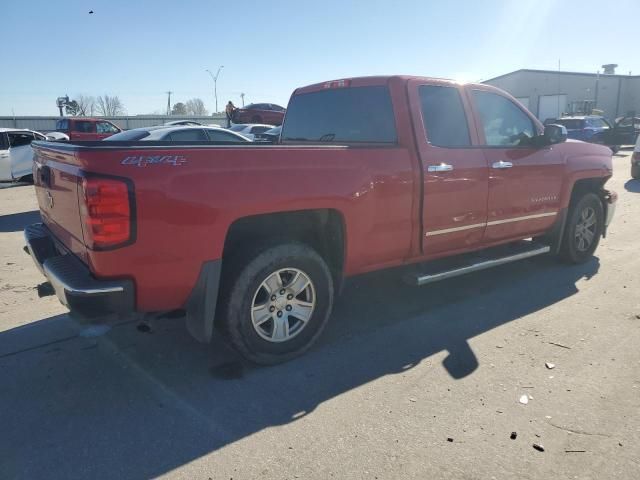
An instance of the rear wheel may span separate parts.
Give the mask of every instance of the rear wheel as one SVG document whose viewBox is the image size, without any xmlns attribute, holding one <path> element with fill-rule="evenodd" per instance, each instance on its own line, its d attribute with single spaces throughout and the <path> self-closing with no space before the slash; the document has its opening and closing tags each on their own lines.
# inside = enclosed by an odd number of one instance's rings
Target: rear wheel
<svg viewBox="0 0 640 480">
<path fill-rule="evenodd" d="M 560 254 L 561 259 L 569 263 L 581 263 L 585 262 L 591 258 L 597 247 L 604 228 L 604 211 L 602 203 L 599 197 L 594 193 L 587 193 L 572 203 L 565 229 L 564 236 Z"/>
<path fill-rule="evenodd" d="M 223 297 L 221 326 L 233 347 L 247 359 L 258 364 L 277 364 L 291 359 L 307 351 L 320 335 L 328 320 L 333 302 L 333 281 L 328 267 L 320 255 L 308 246 L 298 243 L 287 243 L 260 249 L 246 256 L 232 268 L 236 275 L 230 275 L 228 288 Z"/>
<path fill-rule="evenodd" d="M 631 167 L 631 177 L 634 179 L 640 179 L 640 164 L 633 164 Z"/>
</svg>

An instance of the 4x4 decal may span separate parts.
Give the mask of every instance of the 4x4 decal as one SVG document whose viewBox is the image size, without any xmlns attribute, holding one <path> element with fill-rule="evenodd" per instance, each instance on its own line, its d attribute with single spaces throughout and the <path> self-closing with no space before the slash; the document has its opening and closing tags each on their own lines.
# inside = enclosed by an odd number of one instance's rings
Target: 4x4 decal
<svg viewBox="0 0 640 480">
<path fill-rule="evenodd" d="M 128 156 L 121 161 L 121 165 L 134 165 L 138 167 L 145 167 L 149 165 L 165 165 L 178 166 L 185 165 L 187 161 L 186 157 L 178 155 L 156 155 L 148 156 L 143 155 L 139 156 Z"/>
</svg>

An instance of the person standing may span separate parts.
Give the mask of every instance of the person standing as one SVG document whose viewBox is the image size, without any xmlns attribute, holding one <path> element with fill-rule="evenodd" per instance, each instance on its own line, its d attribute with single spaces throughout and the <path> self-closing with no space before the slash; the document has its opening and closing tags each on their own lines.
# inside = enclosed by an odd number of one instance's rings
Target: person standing
<svg viewBox="0 0 640 480">
<path fill-rule="evenodd" d="M 227 128 L 230 128 L 233 116 L 233 114 L 236 108 L 232 102 L 233 101 L 229 101 L 226 106 L 225 110 L 227 121 Z"/>
</svg>

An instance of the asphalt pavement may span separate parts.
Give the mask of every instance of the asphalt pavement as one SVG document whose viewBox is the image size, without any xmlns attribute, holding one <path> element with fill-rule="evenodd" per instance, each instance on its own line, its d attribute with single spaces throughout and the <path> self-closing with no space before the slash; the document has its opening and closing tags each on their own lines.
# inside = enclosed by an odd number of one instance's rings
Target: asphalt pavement
<svg viewBox="0 0 640 480">
<path fill-rule="evenodd" d="M 614 156 L 614 177 L 608 185 L 619 193 L 618 213 L 592 261 L 580 266 L 561 265 L 551 258 L 536 258 L 422 287 L 408 287 L 400 281 L 401 271 L 379 272 L 349 281 L 321 342 L 306 355 L 287 364 L 263 369 L 247 365 L 217 340 L 212 347 L 198 344 L 187 335 L 182 318 L 158 318 L 142 329 L 137 318 L 113 320 L 106 326 L 82 323 L 70 318 L 55 297 L 38 298 L 36 286 L 44 280 L 23 250 L 22 227 L 39 219 L 32 185 L 5 186 L 0 192 L 0 479 L 133 479 L 159 477 L 194 479 L 515 479 L 640 479 L 640 271 L 640 181 L 629 180 L 629 151 Z"/>
</svg>

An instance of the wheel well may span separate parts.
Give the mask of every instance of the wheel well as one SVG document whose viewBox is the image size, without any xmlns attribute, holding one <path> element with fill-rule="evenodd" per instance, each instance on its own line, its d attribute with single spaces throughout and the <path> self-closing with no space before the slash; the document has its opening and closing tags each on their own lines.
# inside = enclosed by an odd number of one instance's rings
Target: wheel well
<svg viewBox="0 0 640 480">
<path fill-rule="evenodd" d="M 325 259 L 337 283 L 341 280 L 343 270 L 345 245 L 344 222 L 342 216 L 338 211 L 329 209 L 308 210 L 265 214 L 246 217 L 237 220 L 230 226 L 225 239 L 223 254 L 223 259 L 236 257 L 238 253 L 259 243 L 274 241 L 298 241 L 311 246 Z"/>
<path fill-rule="evenodd" d="M 588 193 L 596 193 L 602 198 L 603 191 L 603 187 L 606 182 L 609 179 L 600 177 L 598 178 L 588 178 L 577 180 L 574 185 L 572 190 L 570 203 L 572 204 L 576 201 L 580 199 L 583 194 Z"/>
</svg>

